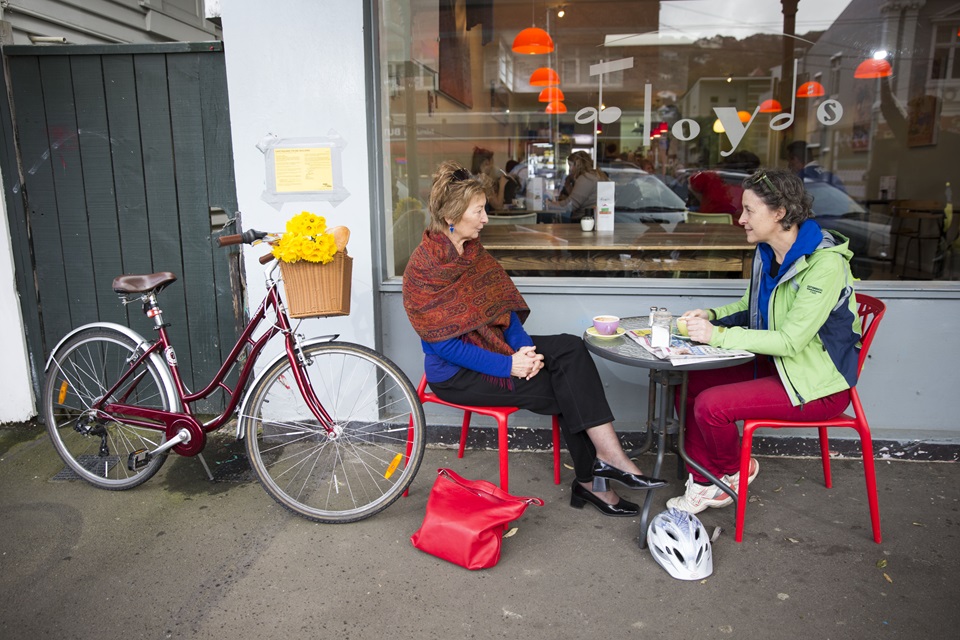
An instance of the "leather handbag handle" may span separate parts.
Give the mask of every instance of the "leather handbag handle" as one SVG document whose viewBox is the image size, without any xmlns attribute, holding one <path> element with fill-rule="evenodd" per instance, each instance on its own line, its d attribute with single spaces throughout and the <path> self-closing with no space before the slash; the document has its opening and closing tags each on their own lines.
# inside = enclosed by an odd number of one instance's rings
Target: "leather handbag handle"
<svg viewBox="0 0 960 640">
<path fill-rule="evenodd" d="M 470 481 L 463 478 L 450 469 L 441 467 L 438 471 L 438 475 L 446 477 L 465 489 L 475 492 L 495 497 L 499 499 L 521 502 L 531 505 L 543 506 L 545 503 L 541 498 L 532 497 L 514 496 L 505 492 L 494 485 L 486 481 Z M 490 489 L 484 486 L 477 486 L 479 482 L 485 485 L 489 485 Z"/>
</svg>

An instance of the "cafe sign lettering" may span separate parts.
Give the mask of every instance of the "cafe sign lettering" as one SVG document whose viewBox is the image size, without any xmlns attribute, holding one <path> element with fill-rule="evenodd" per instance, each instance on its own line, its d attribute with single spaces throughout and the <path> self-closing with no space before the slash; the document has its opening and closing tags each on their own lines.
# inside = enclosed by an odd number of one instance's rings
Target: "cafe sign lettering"
<svg viewBox="0 0 960 640">
<path fill-rule="evenodd" d="M 760 109 L 759 104 L 746 122 L 741 121 L 736 107 L 714 107 L 713 111 L 722 125 L 725 133 L 731 145 L 731 149 L 719 152 L 722 156 L 727 157 L 733 153 L 753 123 Z M 586 107 L 576 112 L 575 121 L 581 124 L 596 122 L 609 123 L 616 120 L 621 114 L 620 108 L 612 107 L 599 111 L 594 107 Z M 843 114 L 843 108 L 839 101 L 831 98 L 820 103 L 816 111 L 817 120 L 824 126 L 832 126 L 839 122 Z M 790 110 L 772 117 L 769 124 L 771 130 L 780 131 L 793 125 L 796 102 L 796 93 L 797 61 L 794 62 L 792 101 Z M 691 118 L 682 118 L 673 124 L 670 133 L 679 140 L 688 141 L 698 137 L 701 131 L 700 124 Z M 652 109 L 652 85 L 648 82 L 644 86 L 644 138 L 650 140 L 650 124 L 653 118 Z M 617 70 L 632 66 L 632 59 L 625 59 L 630 61 L 629 65 L 617 64 Z M 609 70 L 601 67 L 596 75 L 601 75 Z"/>
</svg>

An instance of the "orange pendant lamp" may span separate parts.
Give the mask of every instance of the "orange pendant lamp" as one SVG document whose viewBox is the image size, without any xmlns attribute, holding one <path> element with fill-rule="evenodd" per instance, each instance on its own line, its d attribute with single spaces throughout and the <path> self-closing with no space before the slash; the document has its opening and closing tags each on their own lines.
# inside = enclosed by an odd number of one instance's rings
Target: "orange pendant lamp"
<svg viewBox="0 0 960 640">
<path fill-rule="evenodd" d="M 892 68 L 889 62 L 884 59 L 868 58 L 858 65 L 854 73 L 854 77 L 860 79 L 872 79 L 888 77 L 892 75 Z"/>
<path fill-rule="evenodd" d="M 768 99 L 763 101 L 760 105 L 759 110 L 760 113 L 778 113 L 782 111 L 782 107 L 779 101 L 772 99 Z"/>
<path fill-rule="evenodd" d="M 560 79 L 558 74 L 554 69 L 547 67 L 540 67 L 533 72 L 530 78 L 529 83 L 534 86 L 548 87 L 549 86 L 556 86 L 560 84 Z"/>
<path fill-rule="evenodd" d="M 538 99 L 539 102 L 561 102 L 566 99 L 563 93 L 558 87 L 546 87 L 540 93 Z"/>
<path fill-rule="evenodd" d="M 554 51 L 554 44 L 552 39 L 548 33 L 544 30 L 536 27 L 531 27 L 523 30 L 518 34 L 513 42 L 512 51 L 521 54 L 546 54 Z"/>
<path fill-rule="evenodd" d="M 810 98 L 825 96 L 825 89 L 821 83 L 814 81 L 809 81 L 802 84 L 797 91 L 797 97 L 802 98 Z"/>
<path fill-rule="evenodd" d="M 560 101 L 553 101 L 548 104 L 545 109 L 545 113 L 552 114 L 557 114 L 566 113 L 567 109 L 564 103 Z"/>
</svg>

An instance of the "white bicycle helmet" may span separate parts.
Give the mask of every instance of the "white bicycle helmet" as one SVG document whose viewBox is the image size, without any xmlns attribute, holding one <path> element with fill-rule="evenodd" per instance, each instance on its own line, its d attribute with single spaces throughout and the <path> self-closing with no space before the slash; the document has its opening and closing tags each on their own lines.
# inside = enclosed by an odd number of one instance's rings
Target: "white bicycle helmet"
<svg viewBox="0 0 960 640">
<path fill-rule="evenodd" d="M 647 535 L 647 544 L 655 561 L 667 571 L 672 577 L 683 580 L 695 580 L 705 578 L 712 574 L 713 568 L 711 542 L 701 521 L 694 515 L 675 508 L 657 514 L 649 525 Z"/>
</svg>

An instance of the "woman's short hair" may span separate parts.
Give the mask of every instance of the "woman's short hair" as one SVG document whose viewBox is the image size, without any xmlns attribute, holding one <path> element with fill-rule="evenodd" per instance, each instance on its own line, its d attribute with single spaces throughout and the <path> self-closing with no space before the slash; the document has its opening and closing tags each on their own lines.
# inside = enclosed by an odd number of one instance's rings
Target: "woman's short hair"
<svg viewBox="0 0 960 640">
<path fill-rule="evenodd" d="M 783 229 L 788 229 L 795 225 L 799 226 L 804 221 L 813 217 L 812 204 L 814 198 L 805 190 L 802 179 L 793 172 L 786 169 L 767 169 L 761 168 L 743 180 L 742 185 L 745 190 L 750 190 L 755 194 L 770 208 L 775 210 L 781 208 L 785 209 L 785 214 L 780 222 Z"/>
<path fill-rule="evenodd" d="M 487 188 L 487 180 L 482 176 L 475 176 L 459 163 L 452 161 L 446 161 L 440 164 L 435 174 L 429 202 L 430 223 L 429 230 L 443 233 L 451 223 L 456 224 L 461 218 L 472 200 L 479 195 L 485 195 Z"/>
</svg>

